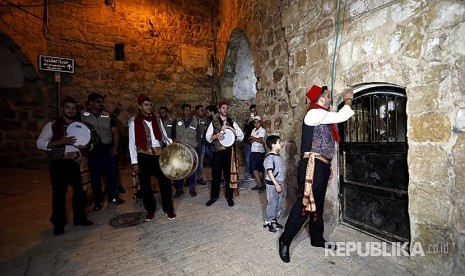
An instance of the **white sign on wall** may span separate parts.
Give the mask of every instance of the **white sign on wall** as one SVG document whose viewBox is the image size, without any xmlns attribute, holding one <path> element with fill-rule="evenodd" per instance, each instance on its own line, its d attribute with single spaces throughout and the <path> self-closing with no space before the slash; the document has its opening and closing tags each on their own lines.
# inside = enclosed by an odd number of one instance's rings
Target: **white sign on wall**
<svg viewBox="0 0 465 276">
<path fill-rule="evenodd" d="M 194 67 L 208 67 L 209 65 L 207 49 L 201 48 L 191 47 L 183 45 L 182 47 L 181 45 L 181 54 L 182 64 L 187 67 L 193 68 Z"/>
</svg>

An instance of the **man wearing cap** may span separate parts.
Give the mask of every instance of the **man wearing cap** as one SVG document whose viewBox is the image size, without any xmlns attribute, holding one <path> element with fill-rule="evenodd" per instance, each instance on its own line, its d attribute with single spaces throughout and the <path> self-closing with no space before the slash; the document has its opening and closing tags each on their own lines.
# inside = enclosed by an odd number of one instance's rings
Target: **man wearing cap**
<svg viewBox="0 0 465 276">
<path fill-rule="evenodd" d="M 151 175 L 155 176 L 158 180 L 161 196 L 162 208 L 170 220 L 176 217 L 174 210 L 172 198 L 171 183 L 169 179 L 164 175 L 159 166 L 159 159 L 162 149 L 162 143 L 171 144 L 172 140 L 168 138 L 164 128 L 161 125 L 161 120 L 157 119 L 152 111 L 153 104 L 149 97 L 142 94 L 137 97 L 139 112 L 135 118 L 130 119 L 128 123 L 129 131 L 129 150 L 134 173 L 139 174 L 140 191 L 147 214 L 145 220 L 152 221 L 156 210 L 156 203 L 151 184 Z"/>
<path fill-rule="evenodd" d="M 90 226 L 94 223 L 86 218 L 86 196 L 83 190 L 81 170 L 80 163 L 84 162 L 81 150 L 85 150 L 72 145 L 78 140 L 73 136 L 69 137 L 65 136 L 66 130 L 69 125 L 77 120 L 77 104 L 76 100 L 70 97 L 65 97 L 62 101 L 62 116 L 52 122 L 47 123 L 43 128 L 36 142 L 37 149 L 51 151 L 52 160 L 50 166 L 50 180 L 52 188 L 52 214 L 50 220 L 54 226 L 53 235 L 59 235 L 64 234 L 64 227 L 66 223 L 66 196 L 69 183 L 73 189 L 73 195 L 72 200 L 74 225 Z"/>
<path fill-rule="evenodd" d="M 324 231 L 323 212 L 324 201 L 328 182 L 331 175 L 331 161 L 334 153 L 335 145 L 340 139 L 337 129 L 336 124 L 347 120 L 355 113 L 351 108 L 353 93 L 350 89 L 343 94 L 344 106 L 337 112 L 333 112 L 329 111 L 330 103 L 330 96 L 326 86 L 320 87 L 315 85 L 308 91 L 307 96 L 311 101 L 308 112 L 305 116 L 302 126 L 302 131 L 301 150 L 302 158 L 298 164 L 297 173 L 298 189 L 296 201 L 292 208 L 285 226 L 284 231 L 279 240 L 279 255 L 283 262 L 290 262 L 289 248 L 292 241 L 295 236 L 300 230 L 309 215 L 309 230 L 312 247 L 322 247 L 330 249 L 336 249 L 334 244 L 326 242 L 323 236 Z"/>
<path fill-rule="evenodd" d="M 214 115 L 213 119 L 208 128 L 206 134 L 206 140 L 212 144 L 213 157 L 212 164 L 212 181 L 211 185 L 210 198 L 206 204 L 206 206 L 210 206 L 217 201 L 219 196 L 221 179 L 222 175 L 223 175 L 225 182 L 225 197 L 230 207 L 234 206 L 233 195 L 233 190 L 230 186 L 231 178 L 231 165 L 233 154 L 233 149 L 234 145 L 227 147 L 224 146 L 219 142 L 225 139 L 224 132 L 227 129 L 231 130 L 235 136 L 235 141 L 242 141 L 244 136 L 242 131 L 237 124 L 228 115 L 228 105 L 226 101 L 221 101 L 218 106 L 219 108 L 219 114 Z"/>
<path fill-rule="evenodd" d="M 108 202 L 117 205 L 123 204 L 124 200 L 119 197 L 117 193 L 118 177 L 116 157 L 118 149 L 119 139 L 119 135 L 115 119 L 108 112 L 104 111 L 104 97 L 96 93 L 92 93 L 88 95 L 88 103 L 89 107 L 87 111 L 83 112 L 81 118 L 83 122 L 87 122 L 93 125 L 99 137 L 99 141 L 95 144 L 93 148 L 89 153 L 89 168 L 91 177 L 92 191 L 94 202 L 93 210 L 97 211 L 102 209 L 103 205 L 102 180 L 103 175 L 106 181 L 105 192 L 108 197 Z"/>
<path fill-rule="evenodd" d="M 265 143 L 264 139 L 266 135 L 266 130 L 262 126 L 262 121 L 260 116 L 254 116 L 253 121 L 254 127 L 248 139 L 251 144 L 250 165 L 250 169 L 253 173 L 256 182 L 256 186 L 251 189 L 256 190 L 260 193 L 264 192 L 266 189 L 263 179 L 263 174 L 264 170 L 263 163 L 265 156 L 265 150 L 264 143 Z"/>
</svg>

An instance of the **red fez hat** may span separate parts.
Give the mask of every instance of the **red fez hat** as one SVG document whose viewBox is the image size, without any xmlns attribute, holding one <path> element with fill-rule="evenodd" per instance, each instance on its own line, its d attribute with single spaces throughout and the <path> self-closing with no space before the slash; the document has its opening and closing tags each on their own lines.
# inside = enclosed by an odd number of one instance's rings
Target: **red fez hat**
<svg viewBox="0 0 465 276">
<path fill-rule="evenodd" d="M 143 103 L 141 102 L 147 101 L 151 101 L 149 97 L 144 94 L 139 94 L 137 98 L 137 102 L 139 105 Z"/>
<path fill-rule="evenodd" d="M 228 103 L 227 102 L 223 100 L 224 101 L 220 101 L 218 105 L 218 106 L 220 109 L 222 105 L 228 105 Z"/>
<path fill-rule="evenodd" d="M 323 91 L 327 90 L 327 88 L 326 86 L 320 87 L 316 85 L 313 85 L 307 93 L 306 95 L 308 99 L 312 102 L 316 102 L 316 101 L 318 98 L 323 92 Z"/>
</svg>

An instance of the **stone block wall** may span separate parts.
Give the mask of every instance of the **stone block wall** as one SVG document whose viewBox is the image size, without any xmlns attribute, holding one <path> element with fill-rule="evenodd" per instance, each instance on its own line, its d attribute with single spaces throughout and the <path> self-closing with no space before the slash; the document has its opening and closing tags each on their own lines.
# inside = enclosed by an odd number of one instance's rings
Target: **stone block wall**
<svg viewBox="0 0 465 276">
<path fill-rule="evenodd" d="M 426 252 L 429 246 L 448 244 L 448 252 L 439 253 L 430 251 L 423 257 L 412 257 L 407 265 L 417 274 L 429 274 L 438 275 L 463 273 L 465 260 L 463 176 L 464 136 L 465 115 L 464 106 L 464 50 L 465 2 L 452 0 L 438 1 L 377 1 L 355 0 L 342 1 L 338 10 L 338 1 L 318 1 L 298 0 L 276 1 L 225 1 L 220 1 L 220 16 L 222 23 L 218 36 L 226 40 L 234 28 L 242 28 L 249 40 L 257 74 L 260 78 L 260 88 L 257 92 L 256 104 L 264 108 L 264 118 L 280 124 L 271 124 L 272 130 L 282 134 L 287 142 L 284 151 L 287 169 L 287 183 L 295 182 L 295 169 L 300 143 L 300 125 L 306 110 L 305 93 L 312 84 L 326 85 L 333 90 L 335 106 L 339 103 L 340 93 L 344 87 L 367 82 L 386 82 L 406 87 L 408 97 L 407 106 L 408 125 L 409 205 L 411 242 L 421 242 Z M 338 223 L 337 179 L 333 179 L 329 186 L 326 203 L 325 217 L 332 223 Z M 219 53 L 226 51 L 226 47 L 221 47 Z"/>
<path fill-rule="evenodd" d="M 29 1 L 17 1 L 19 5 L 29 5 L 23 8 L 3 6 L 0 10 L 0 33 L 15 42 L 28 63 L 35 65 L 35 74 L 40 80 L 39 93 L 34 95 L 35 105 L 34 117 L 39 118 L 34 131 L 38 132 L 45 123 L 57 115 L 57 86 L 54 81 L 54 72 L 38 71 L 38 54 L 71 58 L 75 59 L 75 74 L 61 74 L 61 96 L 68 95 L 75 97 L 85 107 L 88 94 L 94 92 L 102 94 L 106 97 L 106 109 L 111 112 L 120 110 L 118 117 L 126 126 L 129 117 L 137 114 L 136 95 L 143 92 L 151 97 L 157 108 L 163 105 L 167 106 L 174 115 L 180 115 L 180 108 L 183 103 L 207 105 L 211 103 L 217 86 L 207 74 L 211 58 L 215 53 L 213 35 L 216 24 L 217 8 L 213 2 L 208 0 L 174 1 L 167 0 L 155 1 L 131 0 L 109 1 L 107 6 L 104 1 L 90 1 L 86 0 L 58 3 L 48 6 L 47 19 L 43 20 L 44 11 L 42 5 L 31 7 Z M 14 160 L 24 159 L 34 147 L 35 135 L 29 135 L 26 142 L 32 147 L 27 150 L 23 148 L 2 165 L 12 166 L 32 164 L 44 163 L 46 153 L 39 153 L 40 158 L 32 156 L 22 163 Z M 116 60 L 115 45 L 124 42 L 124 60 Z M 8 145 L 15 142 L 13 136 L 4 134 L 10 130 L 2 129 L 2 145 Z M 28 131 L 25 126 L 18 125 L 14 130 L 21 132 Z M 25 93 L 26 98 L 32 96 Z"/>
</svg>

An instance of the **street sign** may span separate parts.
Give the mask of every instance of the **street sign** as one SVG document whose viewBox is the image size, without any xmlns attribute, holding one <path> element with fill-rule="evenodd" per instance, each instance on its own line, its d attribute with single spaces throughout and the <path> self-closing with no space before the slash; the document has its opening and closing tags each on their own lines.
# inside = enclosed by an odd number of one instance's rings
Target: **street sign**
<svg viewBox="0 0 465 276">
<path fill-rule="evenodd" d="M 45 71 L 52 71 L 64 73 L 74 73 L 74 59 L 64 58 L 60 57 L 56 57 L 41 55 L 39 55 L 39 69 Z"/>
</svg>

